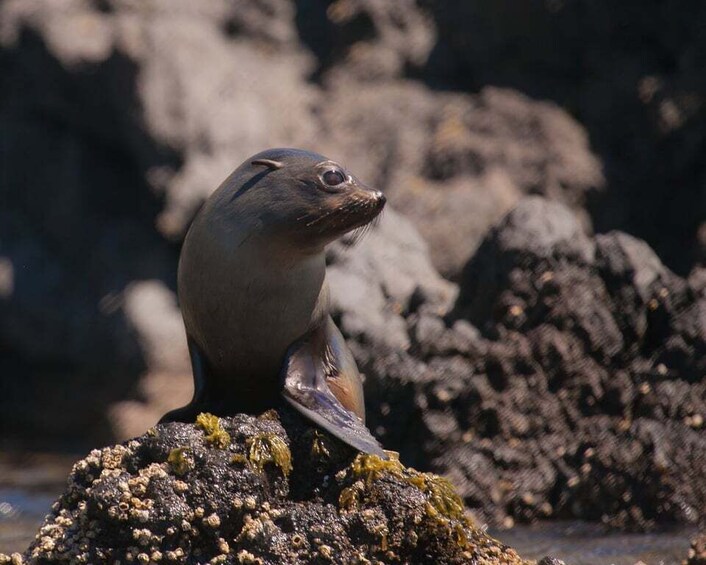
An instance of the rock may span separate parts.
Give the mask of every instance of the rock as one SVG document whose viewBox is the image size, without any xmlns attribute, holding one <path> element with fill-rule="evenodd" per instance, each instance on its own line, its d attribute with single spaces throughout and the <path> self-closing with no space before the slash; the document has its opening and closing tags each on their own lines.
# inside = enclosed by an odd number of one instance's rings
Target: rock
<svg viewBox="0 0 706 565">
<path fill-rule="evenodd" d="M 153 280 L 130 283 L 123 292 L 123 309 L 132 328 L 140 338 L 140 347 L 148 369 L 142 376 L 135 389 L 135 398 L 115 401 L 109 408 L 108 417 L 114 435 L 124 440 L 141 434 L 170 410 L 186 405 L 193 397 L 193 380 L 182 317 L 176 302 L 176 295 L 160 281 Z"/>
<path fill-rule="evenodd" d="M 514 206 L 521 196 L 528 193 L 540 193 L 570 205 L 586 225 L 590 223 L 582 209 L 588 198 L 604 186 L 601 165 L 592 154 L 584 130 L 563 111 L 550 104 L 534 101 L 515 92 L 488 87 L 476 95 L 440 93 L 410 82 L 390 81 L 374 84 L 362 91 L 343 76 L 329 82 L 323 118 L 331 131 L 347 133 L 333 138 L 330 153 L 342 155 L 346 162 L 360 177 L 385 190 L 393 206 L 410 218 L 430 245 L 433 263 L 446 278 L 457 279 L 462 266 L 472 254 L 486 231 Z"/>
<path fill-rule="evenodd" d="M 565 565 L 565 563 L 559 559 L 546 557 L 540 561 L 539 560 L 538 565 Z"/>
<path fill-rule="evenodd" d="M 683 561 L 683 565 L 706 565 L 706 534 L 701 533 L 693 539 L 688 553 L 688 557 L 686 561 Z"/>
<path fill-rule="evenodd" d="M 618 229 L 645 239 L 668 266 L 681 274 L 688 273 L 695 261 L 703 263 L 706 253 L 706 197 L 703 150 L 706 139 L 706 88 L 704 59 L 692 55 L 706 50 L 706 15 L 697 2 L 672 2 L 644 5 L 609 2 L 573 2 L 499 3 L 489 0 L 475 2 L 426 0 L 422 4 L 431 13 L 438 28 L 437 41 L 423 76 L 450 89 L 476 90 L 488 84 L 505 85 L 538 98 L 550 99 L 571 110 L 588 132 L 594 149 L 606 164 L 607 189 L 596 195 L 590 207 L 595 227 L 601 232 Z"/>
<path fill-rule="evenodd" d="M 403 76 L 412 69 L 421 69 L 425 64 L 433 46 L 435 30 L 433 23 L 416 5 L 413 0 L 402 0 L 392 3 L 381 0 L 339 0 L 334 2 L 297 0 L 297 24 L 302 40 L 320 60 L 316 76 L 330 74 L 345 75 L 361 81 L 372 82 L 382 79 Z"/>
<path fill-rule="evenodd" d="M 288 409 L 281 413 L 282 424 L 274 410 L 257 417 L 241 415 L 222 419 L 202 413 L 194 424 L 171 423 L 150 429 L 147 434 L 126 443 L 94 451 L 74 465 L 66 491 L 55 504 L 23 558 L 26 563 L 58 563 L 136 561 L 140 563 L 162 559 L 177 563 L 349 563 L 376 560 L 387 562 L 482 563 L 530 563 L 474 526 L 452 486 L 444 479 L 407 468 L 394 458 L 388 461 L 354 452 L 333 438 L 307 425 Z M 0 556 L 0 563 L 11 563 L 10 556 Z"/>
<path fill-rule="evenodd" d="M 332 311 L 334 318 L 339 319 L 341 328 L 345 335 L 358 337 L 373 343 L 385 343 L 389 348 L 405 350 L 409 347 L 409 340 L 401 313 L 414 307 L 414 298 L 422 295 L 425 305 L 445 311 L 454 299 L 457 291 L 455 286 L 439 276 L 430 261 L 427 245 L 421 238 L 410 221 L 400 215 L 390 207 L 386 208 L 378 224 L 370 228 L 360 242 L 351 246 L 352 240 L 356 239 L 356 233 L 330 246 L 327 255 L 330 264 L 327 270 L 327 279 L 331 287 Z"/>
<path fill-rule="evenodd" d="M 160 281 L 143 281 L 129 284 L 124 293 L 124 310 L 136 333 L 142 336 L 143 354 L 150 367 L 167 372 L 178 372 L 190 369 L 185 336 L 181 314 L 176 303 L 174 294 Z"/>
<path fill-rule="evenodd" d="M 510 515 L 516 522 L 559 517 L 599 520 L 621 528 L 646 529 L 670 521 L 692 523 L 702 519 L 706 494 L 702 462 L 706 457 L 703 428 L 706 328 L 703 324 L 704 297 L 667 269 L 644 243 L 619 232 L 589 238 L 570 209 L 539 197 L 527 197 L 490 232 L 464 270 L 457 300 L 447 315 L 426 307 L 401 312 L 411 344 L 407 351 L 390 350 L 383 341 L 354 343 L 354 351 L 367 380 L 368 423 L 387 446 L 399 451 L 405 461 L 451 478 L 468 505 L 484 520 L 501 525 Z"/>
</svg>

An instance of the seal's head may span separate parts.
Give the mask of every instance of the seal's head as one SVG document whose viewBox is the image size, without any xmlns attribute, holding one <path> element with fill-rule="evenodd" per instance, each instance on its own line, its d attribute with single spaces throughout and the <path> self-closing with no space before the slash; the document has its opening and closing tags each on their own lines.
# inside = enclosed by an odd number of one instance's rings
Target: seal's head
<svg viewBox="0 0 706 565">
<path fill-rule="evenodd" d="M 303 247 L 319 249 L 340 236 L 367 224 L 381 212 L 386 200 L 382 192 L 365 185 L 338 163 L 318 154 L 298 149 L 271 149 L 255 155 L 238 168 L 225 182 L 221 189 L 223 198 L 227 200 L 232 211 L 240 217 L 251 218 L 261 225 L 266 225 L 270 236 L 278 235 Z"/>
</svg>

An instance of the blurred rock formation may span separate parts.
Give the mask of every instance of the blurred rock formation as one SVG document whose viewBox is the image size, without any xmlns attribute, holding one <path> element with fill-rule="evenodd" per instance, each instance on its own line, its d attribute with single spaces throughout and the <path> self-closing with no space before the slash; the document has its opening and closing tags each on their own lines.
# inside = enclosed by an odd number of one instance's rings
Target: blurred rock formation
<svg viewBox="0 0 706 565">
<path fill-rule="evenodd" d="M 420 3 L 429 9 L 437 26 L 437 42 L 424 75 L 434 84 L 474 91 L 487 84 L 516 88 L 532 96 L 553 100 L 571 112 L 587 130 L 593 147 L 602 158 L 609 188 L 589 208 L 598 231 L 621 229 L 646 240 L 671 268 L 682 274 L 688 273 L 695 261 L 703 264 L 706 259 L 706 54 L 706 6 L 697 0 L 643 3 L 550 0 L 543 2 L 424 0 Z"/>
<path fill-rule="evenodd" d="M 358 360 L 367 377 L 366 388 L 371 428 L 408 463 L 450 476 L 470 505 L 491 522 L 579 517 L 626 528 L 646 529 L 663 522 L 697 522 L 704 518 L 706 441 L 704 433 L 706 354 L 706 301 L 699 285 L 670 273 L 645 243 L 618 231 L 589 238 L 568 207 L 539 197 L 527 197 L 490 232 L 463 271 L 459 295 L 448 314 L 421 289 L 406 307 L 399 309 L 410 345 L 406 351 L 376 339 L 374 326 L 362 337 L 352 335 Z M 365 311 L 364 298 L 357 304 L 345 304 L 353 311 Z"/>
</svg>

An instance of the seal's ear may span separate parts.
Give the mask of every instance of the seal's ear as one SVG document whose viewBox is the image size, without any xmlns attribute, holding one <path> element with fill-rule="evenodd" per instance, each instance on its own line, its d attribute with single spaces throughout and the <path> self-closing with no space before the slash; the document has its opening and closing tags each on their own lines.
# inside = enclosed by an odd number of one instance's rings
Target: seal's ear
<svg viewBox="0 0 706 565">
<path fill-rule="evenodd" d="M 267 159 L 256 159 L 250 162 L 253 165 L 260 165 L 265 166 L 273 170 L 277 170 L 282 168 L 284 166 L 281 162 L 273 160 Z"/>
</svg>

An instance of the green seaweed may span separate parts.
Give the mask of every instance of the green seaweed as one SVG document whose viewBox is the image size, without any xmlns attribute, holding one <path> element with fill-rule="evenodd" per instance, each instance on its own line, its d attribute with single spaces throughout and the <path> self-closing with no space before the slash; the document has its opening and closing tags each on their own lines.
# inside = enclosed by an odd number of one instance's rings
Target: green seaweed
<svg viewBox="0 0 706 565">
<path fill-rule="evenodd" d="M 188 447 L 179 447 L 171 450 L 168 456 L 167 461 L 177 475 L 183 475 L 193 467 L 193 463 L 186 455 L 189 449 Z"/>
<path fill-rule="evenodd" d="M 360 453 L 350 465 L 350 476 L 356 481 L 363 481 L 367 487 L 387 474 L 416 487 L 427 496 L 427 513 L 430 518 L 455 519 L 461 519 L 464 515 L 464 505 L 462 500 L 455 491 L 453 486 L 447 479 L 431 473 L 421 473 L 413 469 L 404 467 L 394 455 L 388 461 L 374 455 Z M 357 508 L 364 493 L 353 485 L 342 490 L 339 496 L 339 506 L 346 509 Z"/>
<path fill-rule="evenodd" d="M 237 453 L 232 456 L 231 461 L 232 464 L 240 464 L 245 465 L 249 462 L 246 456 L 242 454 L 238 453 Z"/>
<path fill-rule="evenodd" d="M 230 445 L 231 439 L 229 434 L 221 428 L 219 417 L 209 413 L 200 413 L 196 419 L 195 425 L 203 430 L 206 435 L 206 441 L 208 444 L 220 449 L 225 449 Z"/>
<path fill-rule="evenodd" d="M 311 450 L 311 454 L 312 458 L 318 461 L 325 459 L 329 459 L 331 454 L 329 448 L 326 443 L 326 438 L 321 434 L 317 431 L 314 431 L 314 437 L 312 443 Z"/>
<path fill-rule="evenodd" d="M 453 485 L 446 479 L 437 475 L 429 473 L 417 473 L 415 470 L 415 474 L 407 478 L 407 482 L 415 486 L 424 492 L 428 497 L 428 502 L 436 513 L 447 518 L 460 519 L 464 514 L 464 505 L 462 500 L 455 491 Z"/>
<path fill-rule="evenodd" d="M 354 511 L 359 509 L 361 498 L 361 489 L 356 486 L 360 483 L 354 483 L 354 485 L 343 489 L 339 496 L 339 507 L 347 511 Z"/>
<path fill-rule="evenodd" d="M 386 473 L 390 474 L 401 479 L 405 478 L 404 472 L 405 468 L 398 459 L 392 458 L 385 460 L 375 455 L 360 453 L 354 460 L 351 466 L 352 476 L 356 479 L 362 479 L 368 487 Z"/>
<path fill-rule="evenodd" d="M 285 476 L 288 476 L 292 469 L 291 453 L 289 448 L 282 438 L 273 433 L 263 433 L 247 439 L 246 445 L 249 447 L 249 461 L 261 471 L 268 463 L 272 463 L 281 469 Z"/>
<path fill-rule="evenodd" d="M 276 410 L 272 409 L 269 409 L 259 415 L 257 419 L 262 421 L 265 420 L 275 421 L 279 421 L 279 416 Z"/>
</svg>

